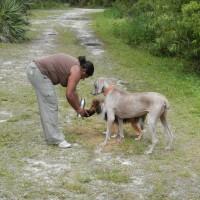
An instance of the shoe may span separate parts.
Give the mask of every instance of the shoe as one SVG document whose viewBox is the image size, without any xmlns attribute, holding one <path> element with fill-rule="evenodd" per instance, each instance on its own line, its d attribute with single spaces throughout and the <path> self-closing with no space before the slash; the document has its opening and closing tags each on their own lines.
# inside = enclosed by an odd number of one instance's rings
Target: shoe
<svg viewBox="0 0 200 200">
<path fill-rule="evenodd" d="M 72 145 L 65 140 L 61 142 L 58 144 L 58 147 L 63 148 L 70 148 Z"/>
</svg>

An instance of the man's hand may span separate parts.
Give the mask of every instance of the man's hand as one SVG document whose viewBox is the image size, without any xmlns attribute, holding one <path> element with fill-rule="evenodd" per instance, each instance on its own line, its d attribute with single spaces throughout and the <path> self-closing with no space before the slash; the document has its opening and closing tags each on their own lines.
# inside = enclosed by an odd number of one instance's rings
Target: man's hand
<svg viewBox="0 0 200 200">
<path fill-rule="evenodd" d="M 88 112 L 84 109 L 83 108 L 79 108 L 77 111 L 77 113 L 81 115 L 83 117 L 89 117 L 90 116 Z"/>
</svg>

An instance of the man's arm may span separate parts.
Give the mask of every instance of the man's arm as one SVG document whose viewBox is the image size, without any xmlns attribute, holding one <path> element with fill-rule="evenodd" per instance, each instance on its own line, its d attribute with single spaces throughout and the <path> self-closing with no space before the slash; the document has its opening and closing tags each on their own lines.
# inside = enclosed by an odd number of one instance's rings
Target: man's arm
<svg viewBox="0 0 200 200">
<path fill-rule="evenodd" d="M 66 91 L 66 97 L 70 105 L 73 107 L 75 111 L 79 113 L 80 109 L 81 109 L 79 103 L 79 98 L 77 93 L 76 92 L 76 87 L 81 78 L 80 70 L 79 66 L 74 66 L 71 68 L 70 75 L 68 78 L 68 83 Z"/>
</svg>

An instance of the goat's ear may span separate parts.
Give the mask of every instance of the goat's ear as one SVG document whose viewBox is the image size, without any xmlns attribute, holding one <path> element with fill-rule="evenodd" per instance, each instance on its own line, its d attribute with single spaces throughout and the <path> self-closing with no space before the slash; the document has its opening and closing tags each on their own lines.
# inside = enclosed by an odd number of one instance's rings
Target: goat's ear
<svg viewBox="0 0 200 200">
<path fill-rule="evenodd" d="M 103 86 L 101 90 L 101 94 L 102 93 L 104 92 L 105 86 Z"/>
<path fill-rule="evenodd" d="M 105 84 L 105 81 L 103 79 L 99 79 L 97 82 L 98 87 L 97 88 L 97 93 L 99 94 L 103 92 Z"/>
</svg>

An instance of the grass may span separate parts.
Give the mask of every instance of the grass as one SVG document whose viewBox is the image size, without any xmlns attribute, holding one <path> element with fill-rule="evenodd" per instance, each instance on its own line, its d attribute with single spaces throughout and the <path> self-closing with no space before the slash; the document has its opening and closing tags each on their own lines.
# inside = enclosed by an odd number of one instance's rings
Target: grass
<svg viewBox="0 0 200 200">
<path fill-rule="evenodd" d="M 78 183 L 63 183 L 62 187 L 70 191 L 70 192 L 74 192 L 79 194 L 83 194 L 86 193 L 86 189 L 82 184 Z"/>
<path fill-rule="evenodd" d="M 122 172 L 122 170 L 118 169 L 100 169 L 95 171 L 96 177 L 97 179 L 101 180 L 110 181 L 117 184 L 124 183 L 128 183 L 130 179 L 129 180 L 129 176 L 128 173 Z"/>
<path fill-rule="evenodd" d="M 80 183 L 81 184 L 86 184 L 90 183 L 93 179 L 92 175 L 91 174 L 80 171 L 81 172 L 77 172 L 75 175 L 75 177 L 76 181 Z"/>
</svg>

